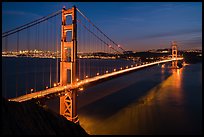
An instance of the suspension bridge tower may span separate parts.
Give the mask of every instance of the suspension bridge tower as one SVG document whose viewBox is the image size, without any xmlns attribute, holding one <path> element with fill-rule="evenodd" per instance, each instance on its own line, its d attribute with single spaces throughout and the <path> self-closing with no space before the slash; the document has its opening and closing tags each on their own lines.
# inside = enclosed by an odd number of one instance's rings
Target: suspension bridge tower
<svg viewBox="0 0 204 137">
<path fill-rule="evenodd" d="M 172 68 L 177 68 L 177 54 L 178 50 L 177 52 L 177 46 L 176 42 L 173 41 L 171 46 L 172 48 L 172 58 L 176 60 L 172 61 Z"/>
<path fill-rule="evenodd" d="M 62 86 L 66 86 L 69 82 L 72 86 L 76 84 L 76 78 L 77 58 L 77 35 L 76 12 L 76 7 L 74 6 L 71 8 L 66 10 L 64 7 L 62 10 L 62 17 L 61 36 L 61 53 L 60 72 L 60 85 Z M 78 123 L 77 106 L 77 91 L 75 90 L 66 90 L 64 96 L 60 97 L 60 114 L 67 118 L 67 119 L 76 123 Z M 72 24 L 66 24 L 66 18 L 67 16 L 71 16 L 72 22 Z M 69 34 L 68 36 L 67 32 L 71 32 L 71 41 L 68 41 Z"/>
</svg>

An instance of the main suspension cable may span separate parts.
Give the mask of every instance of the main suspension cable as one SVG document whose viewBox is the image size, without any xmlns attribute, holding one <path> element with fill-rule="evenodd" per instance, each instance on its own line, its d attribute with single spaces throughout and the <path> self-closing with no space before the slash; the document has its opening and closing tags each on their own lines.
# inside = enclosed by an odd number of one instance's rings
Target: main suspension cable
<svg viewBox="0 0 204 137">
<path fill-rule="evenodd" d="M 105 34 L 95 25 L 94 24 L 94 23 L 90 21 L 91 20 L 87 18 L 89 17 L 87 17 L 77 8 L 76 8 L 79 13 L 91 24 L 92 24 L 93 28 L 94 27 L 100 32 L 108 39 L 113 43 L 119 48 L 124 51 L 125 51 L 121 46 L 116 43 Z"/>
<path fill-rule="evenodd" d="M 110 48 L 111 48 L 117 52 L 121 54 L 124 54 L 115 49 L 103 40 L 100 38 L 94 33 L 90 30 L 79 20 L 76 21 L 80 23 L 81 23 L 83 27 L 87 30 L 97 38 Z"/>
<path fill-rule="evenodd" d="M 23 30 L 33 26 L 40 23 L 45 21 L 58 15 L 59 14 L 61 14 L 61 10 L 58 11 L 49 15 L 36 20 L 21 26 L 16 28 L 3 33 L 2 32 L 2 37 L 5 37 L 15 33 Z"/>
</svg>

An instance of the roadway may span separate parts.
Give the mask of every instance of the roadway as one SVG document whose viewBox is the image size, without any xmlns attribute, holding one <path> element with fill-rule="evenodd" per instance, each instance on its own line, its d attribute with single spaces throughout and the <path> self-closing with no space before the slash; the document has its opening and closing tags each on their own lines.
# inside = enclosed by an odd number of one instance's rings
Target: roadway
<svg viewBox="0 0 204 137">
<path fill-rule="evenodd" d="M 55 87 L 44 90 L 39 91 L 32 93 L 31 93 L 14 98 L 9 99 L 9 101 L 12 101 L 21 102 L 30 100 L 34 98 L 41 98 L 49 95 L 50 94 L 59 93 L 66 90 L 76 89 L 91 83 L 94 82 L 104 79 L 121 74 L 135 70 L 147 67 L 152 66 L 157 64 L 170 62 L 176 60 L 176 59 L 165 59 L 167 60 L 158 61 L 150 63 L 137 66 L 132 66 L 129 68 L 124 69 L 115 71 L 110 73 L 105 74 L 96 76 L 95 77 L 87 78 L 83 80 L 79 81 L 74 85 L 69 84 L 65 86 L 60 86 L 60 85 Z M 177 58 L 178 61 L 179 60 L 183 60 L 183 58 Z"/>
</svg>

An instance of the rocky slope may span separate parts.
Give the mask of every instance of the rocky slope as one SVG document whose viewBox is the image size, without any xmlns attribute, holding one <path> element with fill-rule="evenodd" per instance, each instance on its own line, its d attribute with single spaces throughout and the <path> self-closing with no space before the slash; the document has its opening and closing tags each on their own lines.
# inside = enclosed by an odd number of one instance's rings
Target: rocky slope
<svg viewBox="0 0 204 137">
<path fill-rule="evenodd" d="M 62 116 L 53 112 L 48 109 L 43 109 L 45 108 L 41 107 L 32 101 L 19 103 L 15 102 L 10 102 L 5 99 L 2 99 L 2 134 L 5 135 L 88 135 L 85 131 L 81 126 L 71 122 L 67 120 Z"/>
</svg>

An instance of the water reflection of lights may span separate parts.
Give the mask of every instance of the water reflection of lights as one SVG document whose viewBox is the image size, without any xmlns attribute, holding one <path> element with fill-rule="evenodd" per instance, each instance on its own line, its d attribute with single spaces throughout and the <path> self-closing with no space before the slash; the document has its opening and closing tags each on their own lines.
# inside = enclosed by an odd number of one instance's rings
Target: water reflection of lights
<svg viewBox="0 0 204 137">
<path fill-rule="evenodd" d="M 180 75 L 180 69 L 177 69 L 176 73 L 177 71 L 177 75 L 181 76 Z"/>
<path fill-rule="evenodd" d="M 172 69 L 172 72 L 177 74 L 177 76 L 175 77 L 180 78 L 182 74 L 183 68 L 179 68 L 181 69 Z"/>
<path fill-rule="evenodd" d="M 191 64 L 185 63 L 185 60 L 182 64 L 184 66 L 189 65 Z"/>
<path fill-rule="evenodd" d="M 178 120 L 175 118 L 181 118 L 182 116 L 179 110 L 173 108 L 176 106 L 181 106 L 184 101 L 182 89 L 180 86 L 182 81 L 178 78 L 182 75 L 182 69 L 171 69 L 174 73 L 166 79 L 162 81 L 162 83 L 153 88 L 148 91 L 146 95 L 142 97 L 137 101 L 121 109 L 109 117 L 107 118 L 101 118 L 89 113 L 81 113 L 80 118 L 82 126 L 89 134 L 97 135 L 110 134 L 124 134 L 128 132 L 131 133 L 134 129 L 134 134 L 140 134 L 144 132 L 144 128 L 146 128 L 154 129 L 155 122 L 162 123 L 161 121 L 156 121 L 159 119 L 157 114 L 163 114 L 160 119 L 167 118 L 174 118 L 174 120 Z M 172 120 L 167 119 L 167 123 Z M 136 131 L 134 127 L 138 127 Z"/>
<path fill-rule="evenodd" d="M 164 74 L 165 70 L 163 69 L 161 69 L 161 73 Z"/>
<path fill-rule="evenodd" d="M 172 75 L 174 79 L 173 81 L 172 81 L 177 89 L 180 89 L 181 88 L 182 74 L 183 68 L 179 68 L 181 69 L 173 69 L 172 72 L 173 70 L 173 75 Z"/>
<path fill-rule="evenodd" d="M 161 104 L 165 104 L 170 102 L 170 103 L 174 102 L 175 104 L 179 105 L 183 103 L 182 83 L 182 73 L 184 68 L 179 68 L 181 69 L 171 69 L 172 73 L 172 75 L 166 79 L 158 86 L 154 88 L 153 88 L 151 92 L 150 91 L 147 97 L 146 95 L 146 100 L 152 99 L 154 97 L 152 96 L 157 96 L 157 97 L 160 102 L 164 102 Z M 162 69 L 161 68 L 162 76 L 165 71 L 166 70 Z"/>
</svg>

